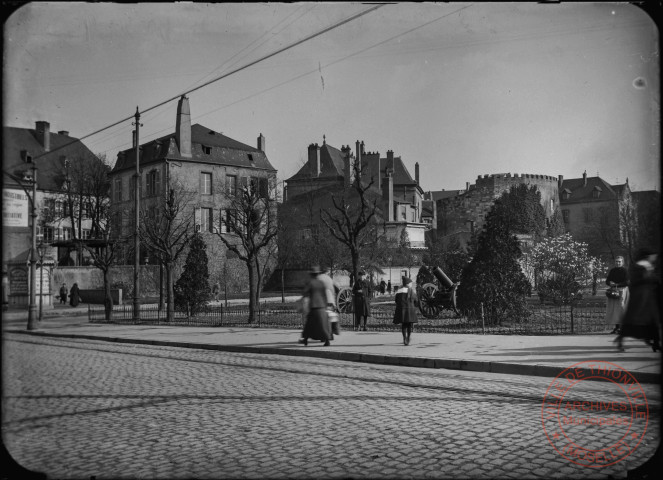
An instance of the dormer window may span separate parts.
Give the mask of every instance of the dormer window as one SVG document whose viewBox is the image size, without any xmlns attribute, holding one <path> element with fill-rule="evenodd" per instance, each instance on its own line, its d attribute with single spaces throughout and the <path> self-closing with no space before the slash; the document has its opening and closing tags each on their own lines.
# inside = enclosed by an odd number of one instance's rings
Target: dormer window
<svg viewBox="0 0 663 480">
<path fill-rule="evenodd" d="M 202 145 L 202 147 L 203 153 L 208 155 L 211 154 L 212 148 L 210 146 Z"/>
<path fill-rule="evenodd" d="M 248 157 L 249 161 L 253 163 L 254 161 L 253 155 L 250 153 L 249 152 Z"/>
<path fill-rule="evenodd" d="M 595 186 L 592 192 L 592 197 L 595 198 L 599 198 L 602 191 L 602 190 L 599 186 Z"/>
<path fill-rule="evenodd" d="M 562 199 L 567 200 L 571 197 L 571 191 L 567 189 L 564 189 L 562 193 Z"/>
</svg>

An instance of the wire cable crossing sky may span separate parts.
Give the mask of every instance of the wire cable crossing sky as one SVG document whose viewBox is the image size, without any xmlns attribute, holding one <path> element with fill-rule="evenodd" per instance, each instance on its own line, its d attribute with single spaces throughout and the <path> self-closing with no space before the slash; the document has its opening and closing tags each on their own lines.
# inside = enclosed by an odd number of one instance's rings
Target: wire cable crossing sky
<svg viewBox="0 0 663 480">
<path fill-rule="evenodd" d="M 576 178 L 597 173 L 609 183 L 622 183 L 628 178 L 632 190 L 660 189 L 660 120 L 659 35 L 656 23 L 639 6 L 623 3 L 404 3 L 367 5 L 352 3 L 238 4 L 89 4 L 63 3 L 29 3 L 17 9 L 4 25 L 4 125 L 33 129 L 36 121 L 49 121 L 53 131 L 65 130 L 114 163 L 118 151 L 131 145 L 130 112 L 138 105 L 153 105 L 140 113 L 144 140 L 174 130 L 175 110 L 170 103 L 184 94 L 190 98 L 192 120 L 249 145 L 261 132 L 267 140 L 267 154 L 282 180 L 296 173 L 306 159 L 308 144 L 325 142 L 337 148 L 363 140 L 368 152 L 393 150 L 411 172 L 419 162 L 423 190 L 461 189 L 481 175 L 496 173 L 528 173 Z"/>
</svg>

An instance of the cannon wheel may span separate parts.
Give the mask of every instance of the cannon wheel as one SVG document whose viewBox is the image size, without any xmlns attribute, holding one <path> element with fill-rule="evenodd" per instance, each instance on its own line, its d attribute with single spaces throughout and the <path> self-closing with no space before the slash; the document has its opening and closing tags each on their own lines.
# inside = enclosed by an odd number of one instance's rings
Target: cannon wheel
<svg viewBox="0 0 663 480">
<path fill-rule="evenodd" d="M 438 316 L 440 312 L 440 307 L 435 304 L 434 296 L 437 291 L 437 287 L 432 284 L 425 284 L 422 288 L 420 295 L 419 302 L 419 308 L 421 312 L 425 318 L 434 318 Z"/>
<path fill-rule="evenodd" d="M 349 288 L 344 288 L 339 291 L 337 298 L 337 305 L 339 312 L 344 313 L 351 313 L 353 310 L 353 301 L 352 290 Z"/>
</svg>

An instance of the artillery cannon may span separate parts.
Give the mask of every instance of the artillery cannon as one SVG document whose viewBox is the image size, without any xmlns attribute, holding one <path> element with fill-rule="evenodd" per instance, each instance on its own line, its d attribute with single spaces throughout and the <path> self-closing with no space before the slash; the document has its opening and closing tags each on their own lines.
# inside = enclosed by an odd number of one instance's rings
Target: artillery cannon
<svg viewBox="0 0 663 480">
<path fill-rule="evenodd" d="M 422 286 L 419 291 L 419 308 L 424 317 L 429 318 L 434 318 L 438 316 L 444 308 L 451 310 L 457 315 L 459 314 L 457 307 L 457 296 L 456 294 L 459 283 L 455 283 L 444 273 L 440 267 L 436 267 L 431 271 L 438 281 L 441 287 L 439 287 L 433 283 L 427 283 Z"/>
</svg>

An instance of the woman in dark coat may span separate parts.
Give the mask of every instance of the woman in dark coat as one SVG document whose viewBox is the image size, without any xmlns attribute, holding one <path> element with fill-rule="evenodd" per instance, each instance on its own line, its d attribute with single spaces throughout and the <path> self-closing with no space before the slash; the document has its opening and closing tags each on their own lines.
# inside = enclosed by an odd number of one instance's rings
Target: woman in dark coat
<svg viewBox="0 0 663 480">
<path fill-rule="evenodd" d="M 619 292 L 620 298 L 614 298 L 608 297 L 606 300 L 606 312 L 605 321 L 607 326 L 615 325 L 613 329 L 610 333 L 619 333 L 620 327 L 625 311 L 628 300 L 628 273 L 624 265 L 624 259 L 621 255 L 615 258 L 615 267 L 610 270 L 606 279 L 606 283 L 608 287 L 614 289 Z"/>
<path fill-rule="evenodd" d="M 328 318 L 327 307 L 328 303 L 325 283 L 316 277 L 321 273 L 320 267 L 313 267 L 310 273 L 311 278 L 304 291 L 304 295 L 308 300 L 308 310 L 307 318 L 302 335 L 304 345 L 307 345 L 309 338 L 324 341 L 324 346 L 330 346 L 329 342 L 332 338 L 331 326 Z"/>
<path fill-rule="evenodd" d="M 77 284 L 78 283 L 74 283 L 70 291 L 70 305 L 74 307 L 77 307 L 80 301 L 80 295 L 79 288 Z"/>
<path fill-rule="evenodd" d="M 660 284 L 654 272 L 654 264 L 656 260 L 656 254 L 648 249 L 640 249 L 636 256 L 636 263 L 632 266 L 632 270 L 630 275 L 629 300 L 622 324 L 621 332 L 615 340 L 618 350 L 623 351 L 623 337 L 629 337 L 644 340 L 655 351 L 660 350 L 660 314 L 658 300 L 660 292 Z"/>
<path fill-rule="evenodd" d="M 371 313 L 370 310 L 370 286 L 368 281 L 364 280 L 365 272 L 361 271 L 358 274 L 358 278 L 354 284 L 352 290 L 353 296 L 354 318 L 354 330 L 358 331 L 360 328 L 361 319 L 363 318 L 363 331 L 367 331 L 366 322 Z"/>
<path fill-rule="evenodd" d="M 402 325 L 402 332 L 404 345 L 409 346 L 412 329 L 412 325 L 417 322 L 417 309 L 419 304 L 416 292 L 412 286 L 412 280 L 406 277 L 402 277 L 403 287 L 397 290 L 395 298 L 396 306 L 393 323 Z"/>
</svg>

